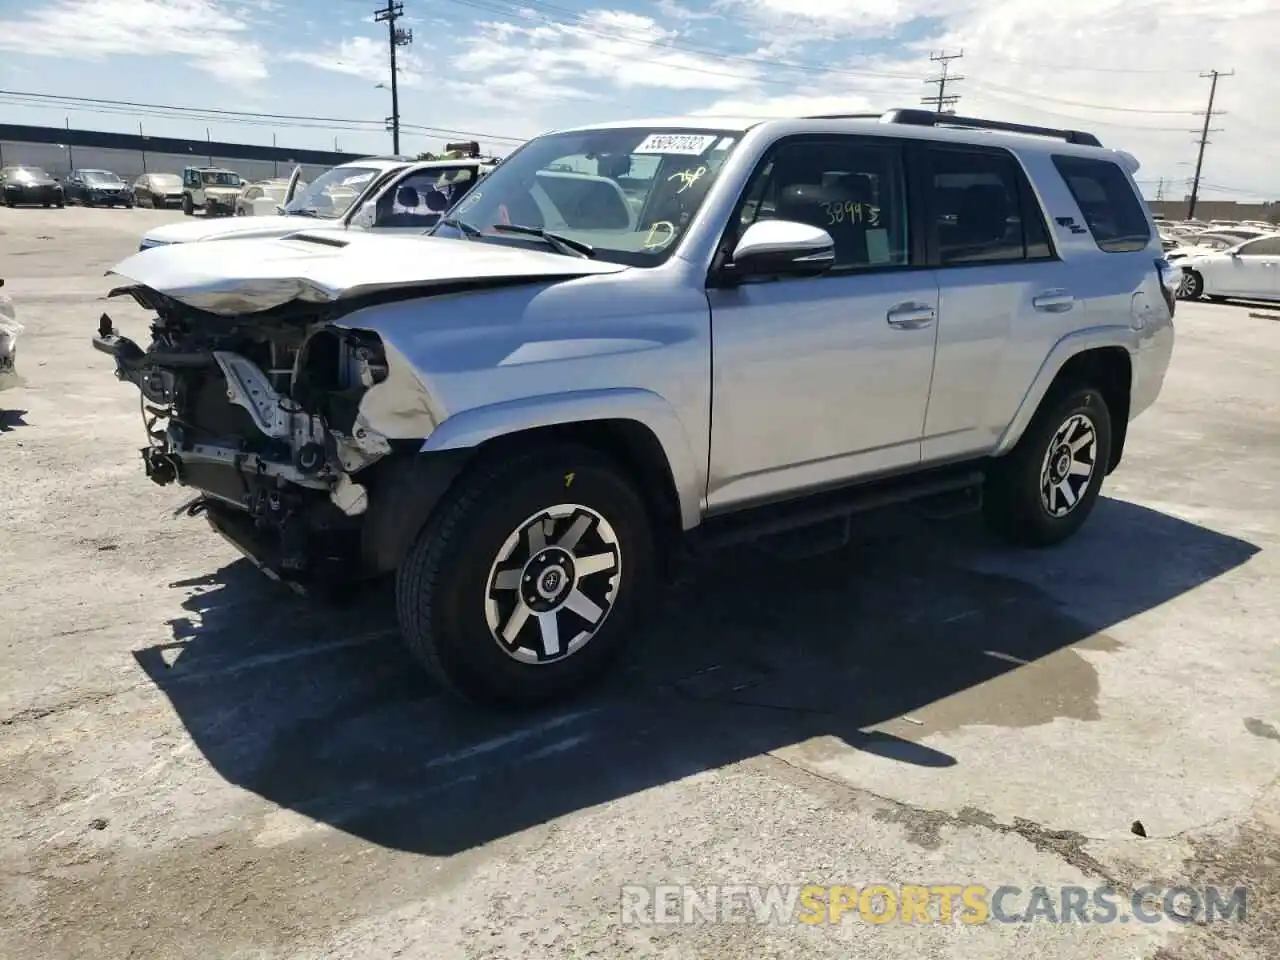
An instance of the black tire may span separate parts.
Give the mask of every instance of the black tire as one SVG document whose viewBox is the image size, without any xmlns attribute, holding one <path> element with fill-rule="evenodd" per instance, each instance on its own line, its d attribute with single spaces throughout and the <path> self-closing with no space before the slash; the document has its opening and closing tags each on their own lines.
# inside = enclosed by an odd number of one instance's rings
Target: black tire
<svg viewBox="0 0 1280 960">
<path fill-rule="evenodd" d="M 184 194 L 182 201 L 182 211 L 185 216 L 194 216 L 194 205 L 192 199 L 189 194 Z"/>
<path fill-rule="evenodd" d="M 1203 278 L 1196 270 L 1184 270 L 1183 282 L 1178 287 L 1177 295 L 1179 299 L 1194 300 L 1200 299 L 1204 291 L 1204 283 Z"/>
<path fill-rule="evenodd" d="M 396 574 L 396 607 L 402 632 L 412 654 L 449 693 L 469 701 L 506 706 L 529 706 L 566 696 L 600 674 L 622 649 L 654 579 L 654 532 L 641 495 L 613 461 L 588 448 L 566 445 L 476 465 L 459 478 L 418 537 Z M 491 571 L 510 536 L 543 511 L 567 502 L 593 510 L 612 527 L 621 569 L 616 591 L 595 634 L 577 650 L 545 663 L 522 662 L 501 647 L 486 618 Z M 531 618 L 520 637 L 540 636 L 538 623 Z M 518 550 L 527 552 L 527 543 L 521 538 Z M 565 622 L 573 630 L 576 614 Z M 599 526 L 584 536 L 596 537 Z M 560 533 L 553 530 L 551 544 Z"/>
<path fill-rule="evenodd" d="M 985 481 L 983 512 L 990 527 L 1005 539 L 1020 546 L 1041 547 L 1060 543 L 1075 533 L 1090 515 L 1099 495 L 1111 453 L 1112 434 L 1110 412 L 1101 392 L 1089 384 L 1068 383 L 1050 391 L 1017 445 L 1009 454 L 994 461 Z M 1091 471 L 1081 488 L 1060 469 L 1060 456 L 1049 459 L 1050 448 L 1060 443 L 1059 433 L 1078 416 L 1085 419 L 1093 431 Z M 1055 517 L 1042 492 L 1046 466 L 1057 471 L 1052 476 L 1062 476 L 1075 495 L 1074 505 L 1068 508 L 1061 492 L 1053 492 L 1053 511 L 1066 507 L 1067 513 Z M 1088 447 L 1084 447 L 1080 459 L 1088 459 Z"/>
</svg>

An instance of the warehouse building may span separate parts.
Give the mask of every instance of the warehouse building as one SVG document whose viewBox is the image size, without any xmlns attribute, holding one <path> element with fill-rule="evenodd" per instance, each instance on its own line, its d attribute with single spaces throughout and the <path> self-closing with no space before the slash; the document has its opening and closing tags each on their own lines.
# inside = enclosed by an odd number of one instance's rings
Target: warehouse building
<svg viewBox="0 0 1280 960">
<path fill-rule="evenodd" d="M 73 169 L 108 169 L 129 181 L 147 172 L 180 173 L 185 166 L 204 165 L 224 167 L 235 171 L 248 181 L 289 176 L 295 165 L 303 165 L 302 179 L 308 181 L 333 165 L 357 159 L 364 155 L 304 149 L 102 132 L 69 128 L 0 124 L 0 166 L 29 165 L 40 167 L 55 177 L 63 178 Z"/>
</svg>

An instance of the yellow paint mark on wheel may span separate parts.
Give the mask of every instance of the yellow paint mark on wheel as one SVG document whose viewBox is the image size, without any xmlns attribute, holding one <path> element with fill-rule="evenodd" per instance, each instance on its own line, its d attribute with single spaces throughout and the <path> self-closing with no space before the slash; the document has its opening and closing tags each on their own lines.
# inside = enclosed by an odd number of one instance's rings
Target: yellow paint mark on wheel
<svg viewBox="0 0 1280 960">
<path fill-rule="evenodd" d="M 570 487 L 576 475 L 573 471 L 565 474 L 565 485 L 566 489 Z"/>
</svg>

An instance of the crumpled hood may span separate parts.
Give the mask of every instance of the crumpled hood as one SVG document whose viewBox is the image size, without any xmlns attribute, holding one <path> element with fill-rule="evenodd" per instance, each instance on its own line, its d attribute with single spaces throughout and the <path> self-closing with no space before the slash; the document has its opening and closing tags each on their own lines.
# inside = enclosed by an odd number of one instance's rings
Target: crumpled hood
<svg viewBox="0 0 1280 960">
<path fill-rule="evenodd" d="M 108 272 L 157 291 L 194 308 L 221 315 L 259 312 L 297 300 L 310 303 L 327 303 L 381 290 L 406 287 L 425 288 L 465 280 L 558 279 L 623 272 L 627 266 L 482 242 L 440 238 L 308 230 L 288 237 L 269 239 L 231 239 L 215 244 L 179 244 L 155 247 L 132 255 Z"/>
<path fill-rule="evenodd" d="M 145 240 L 163 244 L 192 242 L 235 237 L 268 236 L 279 236 L 303 230 L 343 229 L 339 220 L 328 221 L 299 216 L 257 216 L 204 220 L 189 220 L 160 226 L 149 231 L 144 236 Z"/>
</svg>

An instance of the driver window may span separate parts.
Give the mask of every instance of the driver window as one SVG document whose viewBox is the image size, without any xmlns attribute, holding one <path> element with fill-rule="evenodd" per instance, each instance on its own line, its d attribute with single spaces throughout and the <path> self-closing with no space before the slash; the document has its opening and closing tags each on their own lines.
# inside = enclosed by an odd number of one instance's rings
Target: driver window
<svg viewBox="0 0 1280 960">
<path fill-rule="evenodd" d="M 740 223 L 743 228 L 758 220 L 779 219 L 803 223 L 826 230 L 835 242 L 835 269 L 878 268 L 907 265 L 909 248 L 902 162 L 898 147 L 850 138 L 825 141 L 796 141 L 778 146 L 744 200 Z"/>
<path fill-rule="evenodd" d="M 466 193 L 474 183 L 473 171 L 469 168 L 421 170 L 408 175 L 378 199 L 375 225 L 382 227 L 430 227 Z"/>
</svg>

